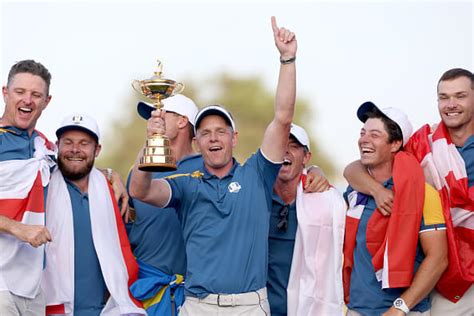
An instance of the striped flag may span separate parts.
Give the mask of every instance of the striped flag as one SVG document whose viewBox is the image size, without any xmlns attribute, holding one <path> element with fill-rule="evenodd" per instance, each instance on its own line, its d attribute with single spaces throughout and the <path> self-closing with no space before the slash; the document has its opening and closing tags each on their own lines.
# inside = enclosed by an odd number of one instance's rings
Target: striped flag
<svg viewBox="0 0 474 316">
<path fill-rule="evenodd" d="M 406 146 L 407 150 L 411 151 L 420 163 L 425 174 L 426 181 L 435 187 L 441 195 L 447 230 L 449 257 L 449 265 L 439 281 L 436 288 L 440 293 L 453 302 L 457 302 L 474 282 L 474 187 L 468 188 L 468 178 L 464 161 L 462 157 L 452 142 L 445 125 L 441 122 L 433 133 L 427 124 L 415 132 Z"/>
</svg>

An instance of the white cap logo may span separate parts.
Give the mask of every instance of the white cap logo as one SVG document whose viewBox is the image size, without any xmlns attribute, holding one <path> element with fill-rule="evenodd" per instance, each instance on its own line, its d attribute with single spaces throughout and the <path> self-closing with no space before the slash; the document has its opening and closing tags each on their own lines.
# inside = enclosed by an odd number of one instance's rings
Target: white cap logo
<svg viewBox="0 0 474 316">
<path fill-rule="evenodd" d="M 72 122 L 76 124 L 80 124 L 83 119 L 82 116 L 78 115 L 74 115 L 72 118 Z"/>
</svg>

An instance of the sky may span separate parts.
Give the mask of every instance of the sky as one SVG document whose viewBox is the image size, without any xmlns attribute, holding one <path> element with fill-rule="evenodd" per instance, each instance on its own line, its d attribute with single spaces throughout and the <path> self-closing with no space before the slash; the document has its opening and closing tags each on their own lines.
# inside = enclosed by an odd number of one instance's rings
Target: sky
<svg viewBox="0 0 474 316">
<path fill-rule="evenodd" d="M 9 69 L 17 60 L 34 59 L 44 64 L 53 75 L 50 93 L 54 97 L 36 127 L 51 139 L 64 114 L 82 112 L 95 116 L 104 135 L 114 135 L 113 120 L 123 119 L 123 105 L 133 92 L 131 80 L 149 78 L 155 69 L 157 58 L 163 62 L 165 77 L 179 81 L 184 77 L 203 82 L 224 71 L 241 77 L 260 75 L 270 91 L 275 91 L 279 67 L 279 56 L 273 42 L 270 17 L 276 16 L 278 24 L 294 31 L 298 41 L 297 64 L 297 82 L 298 96 L 310 102 L 314 120 L 304 128 L 318 140 L 319 148 L 311 148 L 315 156 L 321 149 L 333 160 L 340 174 L 347 163 L 358 158 L 357 140 L 362 124 L 355 116 L 358 106 L 369 99 L 381 107 L 396 106 L 407 113 L 416 129 L 425 123 L 434 123 L 439 120 L 436 101 L 436 84 L 443 72 L 458 66 L 473 71 L 474 47 L 474 1 L 326 1 L 183 1 L 107 1 L 103 0 L 70 2 L 60 1 L 1 1 L 1 73 L 2 85 L 6 84 Z M 250 106 L 242 99 L 242 106 Z M 204 84 L 201 92 L 207 93 Z"/>
</svg>

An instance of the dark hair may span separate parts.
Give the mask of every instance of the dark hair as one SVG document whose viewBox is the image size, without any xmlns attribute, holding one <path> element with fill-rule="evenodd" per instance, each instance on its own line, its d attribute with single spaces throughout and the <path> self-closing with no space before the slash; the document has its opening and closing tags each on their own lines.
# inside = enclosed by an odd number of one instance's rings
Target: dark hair
<svg viewBox="0 0 474 316">
<path fill-rule="evenodd" d="M 384 126 L 385 129 L 388 134 L 388 143 L 392 143 L 396 141 L 401 141 L 403 145 L 403 135 L 401 130 L 397 123 L 392 120 L 389 118 L 379 110 L 377 108 L 373 108 L 373 109 L 367 112 L 366 115 L 367 119 L 372 118 L 379 118 L 383 122 Z M 404 146 L 400 146 L 400 150 Z"/>
<path fill-rule="evenodd" d="M 47 68 L 40 63 L 33 60 L 22 60 L 13 65 L 10 70 L 8 77 L 7 86 L 9 86 L 13 78 L 16 74 L 23 73 L 29 73 L 41 77 L 45 81 L 46 85 L 46 94 L 49 95 L 49 90 L 51 79 L 51 75 Z"/>
<path fill-rule="evenodd" d="M 440 78 L 438 82 L 438 86 L 441 81 L 447 81 L 456 79 L 461 77 L 465 77 L 469 79 L 471 82 L 471 89 L 473 89 L 474 91 L 474 74 L 467 70 L 462 68 L 454 68 L 445 72 Z"/>
</svg>

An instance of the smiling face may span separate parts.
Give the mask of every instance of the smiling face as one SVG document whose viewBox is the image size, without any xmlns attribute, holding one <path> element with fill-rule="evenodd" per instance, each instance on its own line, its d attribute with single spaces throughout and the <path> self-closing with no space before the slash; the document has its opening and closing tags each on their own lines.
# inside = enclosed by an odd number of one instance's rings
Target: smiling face
<svg viewBox="0 0 474 316">
<path fill-rule="evenodd" d="M 305 149 L 305 147 L 295 140 L 294 137 L 290 136 L 286 152 L 284 156 L 283 164 L 279 172 L 278 176 L 278 180 L 285 182 L 288 182 L 295 179 L 300 177 L 303 170 L 305 166 L 311 158 L 311 153 Z"/>
<path fill-rule="evenodd" d="M 360 152 L 361 163 L 368 168 L 374 169 L 387 164 L 391 165 L 395 154 L 401 146 L 402 142 L 401 140 L 396 140 L 391 143 L 389 141 L 389 135 L 381 118 L 368 118 L 361 130 L 358 143 Z"/>
<path fill-rule="evenodd" d="M 196 136 L 196 144 L 199 151 L 202 155 L 206 168 L 212 173 L 218 176 L 223 176 L 228 173 L 232 166 L 232 153 L 237 141 L 237 133 L 233 131 L 231 127 L 226 123 L 225 119 L 218 115 L 208 115 L 201 120 Z"/>
<path fill-rule="evenodd" d="M 82 179 L 88 175 L 93 167 L 95 159 L 99 154 L 101 147 L 89 133 L 78 130 L 70 130 L 64 132 L 60 137 L 58 144 L 58 166 L 64 177 L 69 180 L 73 181 Z"/>
<path fill-rule="evenodd" d="M 39 76 L 28 73 L 17 73 L 11 80 L 7 86 L 2 88 L 2 92 L 5 104 L 5 111 L 1 120 L 1 124 L 5 126 L 13 126 L 18 128 L 27 130 L 31 134 L 35 127 L 36 123 L 42 112 L 48 104 L 51 98 L 47 93 L 47 86 L 45 81 Z"/>
<path fill-rule="evenodd" d="M 467 129 L 472 129 L 474 124 L 474 93 L 471 80 L 468 78 L 463 76 L 450 80 L 440 81 L 438 87 L 438 109 L 443 122 L 450 131 L 461 131 Z"/>
</svg>

